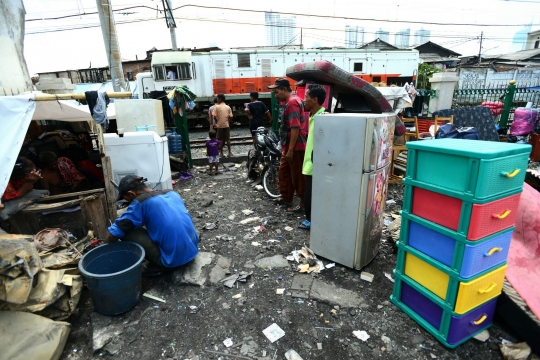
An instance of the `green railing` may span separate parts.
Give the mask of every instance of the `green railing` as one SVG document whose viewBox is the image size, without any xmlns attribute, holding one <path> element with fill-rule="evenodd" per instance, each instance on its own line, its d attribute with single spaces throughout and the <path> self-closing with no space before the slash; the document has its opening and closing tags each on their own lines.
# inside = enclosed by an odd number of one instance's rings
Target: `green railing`
<svg viewBox="0 0 540 360">
<path fill-rule="evenodd" d="M 458 89 L 454 91 L 453 101 L 452 104 L 452 108 L 473 107 L 480 106 L 482 102 L 486 102 L 490 101 L 495 102 L 503 102 L 505 97 L 508 92 L 507 88 L 487 88 L 482 89 Z"/>
</svg>

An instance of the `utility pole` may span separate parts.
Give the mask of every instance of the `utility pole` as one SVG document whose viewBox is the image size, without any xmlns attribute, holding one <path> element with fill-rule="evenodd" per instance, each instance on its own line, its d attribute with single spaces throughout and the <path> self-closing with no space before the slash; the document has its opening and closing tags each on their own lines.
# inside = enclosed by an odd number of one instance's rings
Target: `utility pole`
<svg viewBox="0 0 540 360">
<path fill-rule="evenodd" d="M 98 10 L 105 47 L 107 54 L 113 87 L 115 92 L 119 92 L 126 88 L 119 45 L 113 17 L 112 7 L 109 0 L 96 0 L 96 4 Z"/>
<path fill-rule="evenodd" d="M 478 64 L 480 64 L 481 60 L 482 46 L 483 34 L 483 30 L 481 33 L 480 39 L 480 43 L 478 59 Z"/>
<path fill-rule="evenodd" d="M 300 48 L 303 49 L 303 28 L 301 28 L 301 33 L 300 44 Z"/>
<path fill-rule="evenodd" d="M 173 52 L 178 50 L 177 46 L 176 37 L 176 25 L 173 14 L 172 13 L 172 9 L 171 0 L 162 0 L 162 2 L 166 16 L 166 21 L 168 29 L 169 27 L 170 32 L 172 47 Z"/>
</svg>

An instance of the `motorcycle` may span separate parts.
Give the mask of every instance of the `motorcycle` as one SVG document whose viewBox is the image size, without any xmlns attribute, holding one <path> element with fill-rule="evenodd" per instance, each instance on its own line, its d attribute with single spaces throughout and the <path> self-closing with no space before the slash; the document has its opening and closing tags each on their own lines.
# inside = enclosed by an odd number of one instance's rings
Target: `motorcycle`
<svg viewBox="0 0 540 360">
<path fill-rule="evenodd" d="M 256 149 L 251 149 L 248 153 L 248 159 L 247 166 L 249 179 L 254 181 L 259 178 L 262 178 L 262 184 L 265 191 L 271 199 L 280 197 L 279 186 L 279 167 L 281 159 L 281 145 L 277 136 L 274 132 L 266 130 L 263 126 L 256 129 Z"/>
</svg>

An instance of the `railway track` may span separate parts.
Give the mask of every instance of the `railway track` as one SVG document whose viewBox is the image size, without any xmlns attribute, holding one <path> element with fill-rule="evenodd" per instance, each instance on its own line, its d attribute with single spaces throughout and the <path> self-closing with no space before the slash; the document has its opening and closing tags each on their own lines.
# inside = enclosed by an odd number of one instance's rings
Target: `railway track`
<svg viewBox="0 0 540 360">
<path fill-rule="evenodd" d="M 249 145 L 253 144 L 252 137 L 250 136 L 242 136 L 238 137 L 231 137 L 231 146 L 248 145 Z M 207 139 L 200 139 L 196 140 L 191 140 L 190 143 L 190 148 L 194 149 L 199 148 L 205 148 Z"/>
</svg>

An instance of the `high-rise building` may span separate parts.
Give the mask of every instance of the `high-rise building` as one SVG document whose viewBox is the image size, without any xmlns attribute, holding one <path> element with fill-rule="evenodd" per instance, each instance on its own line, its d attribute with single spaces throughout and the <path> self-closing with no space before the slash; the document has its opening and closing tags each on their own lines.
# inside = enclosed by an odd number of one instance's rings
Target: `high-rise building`
<svg viewBox="0 0 540 360">
<path fill-rule="evenodd" d="M 344 44 L 346 48 L 357 48 L 363 44 L 364 42 L 364 28 L 359 28 L 358 26 L 354 26 L 346 25 L 345 28 L 345 42 Z"/>
<path fill-rule="evenodd" d="M 422 28 L 414 32 L 414 38 L 415 36 L 414 43 L 415 45 L 424 43 L 430 40 L 430 37 L 431 31 Z"/>
<path fill-rule="evenodd" d="M 268 46 L 277 46 L 289 44 L 295 35 L 296 29 L 296 21 L 295 17 L 281 18 L 280 15 L 272 12 L 265 12 L 265 21 L 267 40 L 266 42 Z"/>
<path fill-rule="evenodd" d="M 389 32 L 387 31 L 385 31 L 380 28 L 375 34 L 375 37 L 380 39 L 381 40 L 387 42 L 389 42 Z"/>
<path fill-rule="evenodd" d="M 408 28 L 397 32 L 396 31 L 394 45 L 399 48 L 407 48 L 410 44 L 410 28 Z"/>
</svg>

